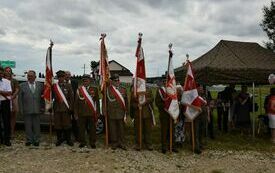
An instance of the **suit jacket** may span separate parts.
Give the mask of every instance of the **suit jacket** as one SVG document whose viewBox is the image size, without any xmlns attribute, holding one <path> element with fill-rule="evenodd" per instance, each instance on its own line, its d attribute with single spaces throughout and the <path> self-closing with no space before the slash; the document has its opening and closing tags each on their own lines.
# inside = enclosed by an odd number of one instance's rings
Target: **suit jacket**
<svg viewBox="0 0 275 173">
<path fill-rule="evenodd" d="M 23 82 L 25 83 L 20 84 L 19 98 L 19 109 L 21 113 L 26 114 L 36 114 L 41 113 L 41 110 L 43 102 L 42 96 L 43 92 L 43 84 L 39 82 L 35 82 L 35 91 L 36 92 L 32 93 L 30 88 L 28 82 Z"/>
</svg>

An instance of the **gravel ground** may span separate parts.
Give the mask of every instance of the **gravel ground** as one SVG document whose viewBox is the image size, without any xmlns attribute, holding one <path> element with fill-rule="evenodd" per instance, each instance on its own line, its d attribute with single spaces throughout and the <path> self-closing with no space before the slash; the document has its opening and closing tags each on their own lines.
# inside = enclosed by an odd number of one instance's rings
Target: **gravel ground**
<svg viewBox="0 0 275 173">
<path fill-rule="evenodd" d="M 79 149 L 77 143 L 74 147 L 70 147 L 64 144 L 63 146 L 59 147 L 52 146 L 47 143 L 41 143 L 40 147 L 26 147 L 24 144 L 24 140 L 16 139 L 11 147 L 0 146 L 0 172 L 22 173 L 29 172 L 47 172 L 51 173 L 66 172 L 118 172 L 116 173 L 124 172 L 128 173 L 143 172 L 211 172 L 215 173 L 226 172 L 260 172 L 275 172 L 275 152 L 271 153 L 251 151 L 236 151 L 206 150 L 200 155 L 196 155 L 187 150 L 183 150 L 178 153 L 169 153 L 165 155 L 156 150 L 154 151 L 146 151 L 146 150 L 139 152 L 129 147 L 127 151 L 106 149 L 102 144 L 97 147 L 97 149 L 83 148 L 85 149 Z"/>
</svg>

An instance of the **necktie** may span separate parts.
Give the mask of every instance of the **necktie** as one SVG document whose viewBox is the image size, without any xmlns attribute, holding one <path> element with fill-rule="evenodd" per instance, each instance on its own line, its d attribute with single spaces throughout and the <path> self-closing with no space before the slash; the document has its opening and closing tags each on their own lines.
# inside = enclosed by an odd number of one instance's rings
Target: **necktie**
<svg viewBox="0 0 275 173">
<path fill-rule="evenodd" d="M 33 85 L 32 83 L 30 88 L 32 93 L 34 94 L 35 91 L 34 84 Z"/>
</svg>

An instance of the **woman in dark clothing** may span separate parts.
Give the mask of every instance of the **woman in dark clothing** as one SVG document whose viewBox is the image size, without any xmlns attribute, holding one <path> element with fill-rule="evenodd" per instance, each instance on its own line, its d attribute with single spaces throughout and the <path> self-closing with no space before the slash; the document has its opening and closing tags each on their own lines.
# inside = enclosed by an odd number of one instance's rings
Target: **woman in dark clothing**
<svg viewBox="0 0 275 173">
<path fill-rule="evenodd" d="M 242 86 L 241 88 L 241 92 L 239 93 L 237 97 L 237 101 L 235 109 L 235 124 L 236 128 L 237 128 L 241 129 L 242 133 L 244 131 L 249 132 L 251 127 L 250 114 L 250 108 L 252 104 L 251 101 L 251 99 L 248 93 L 247 92 L 247 86 Z"/>
</svg>

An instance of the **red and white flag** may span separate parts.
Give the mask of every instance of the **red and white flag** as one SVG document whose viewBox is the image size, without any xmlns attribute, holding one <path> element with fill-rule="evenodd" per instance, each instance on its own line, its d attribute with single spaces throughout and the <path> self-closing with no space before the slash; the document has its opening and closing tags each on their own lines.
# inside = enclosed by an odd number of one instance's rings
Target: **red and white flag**
<svg viewBox="0 0 275 173">
<path fill-rule="evenodd" d="M 186 106 L 186 109 L 184 114 L 190 119 L 193 120 L 201 111 L 201 106 L 207 103 L 203 98 L 198 95 L 197 87 L 196 86 L 195 77 L 194 77 L 192 68 L 191 64 L 192 63 L 187 60 L 187 64 L 186 62 L 187 68 L 187 72 L 183 89 L 183 92 L 181 102 L 183 104 Z"/>
<path fill-rule="evenodd" d="M 101 42 L 100 47 L 100 61 L 99 68 L 100 82 L 101 90 L 102 92 L 105 85 L 106 87 L 106 83 L 109 79 L 110 75 L 109 67 L 108 56 L 106 48 L 104 39 L 106 36 L 106 34 L 101 34 L 101 39 L 100 37 Z"/>
<path fill-rule="evenodd" d="M 146 87 L 146 81 L 145 64 L 145 59 L 143 49 L 141 45 L 142 41 L 142 33 L 139 33 L 138 46 L 137 44 L 136 55 L 137 60 L 136 63 L 136 71 L 134 79 L 134 91 L 135 97 L 138 97 L 139 104 L 141 104 L 145 103 L 146 99 L 145 97 Z"/>
<path fill-rule="evenodd" d="M 52 104 L 51 105 L 52 99 L 52 86 L 54 81 L 53 78 L 52 61 L 52 51 L 53 41 L 52 43 L 51 41 L 50 46 L 47 50 L 46 59 L 46 74 L 45 78 L 44 87 L 43 95 L 45 102 L 45 110 L 47 111 L 51 108 Z"/>
<path fill-rule="evenodd" d="M 166 92 L 165 97 L 166 95 L 165 104 L 165 109 L 170 115 L 176 121 L 179 115 L 179 107 L 177 94 L 177 90 L 175 77 L 174 72 L 173 62 L 172 60 L 173 54 L 171 50 L 172 46 L 172 44 L 170 44 L 169 47 L 170 48 L 169 53 L 168 70 L 166 85 Z"/>
</svg>

